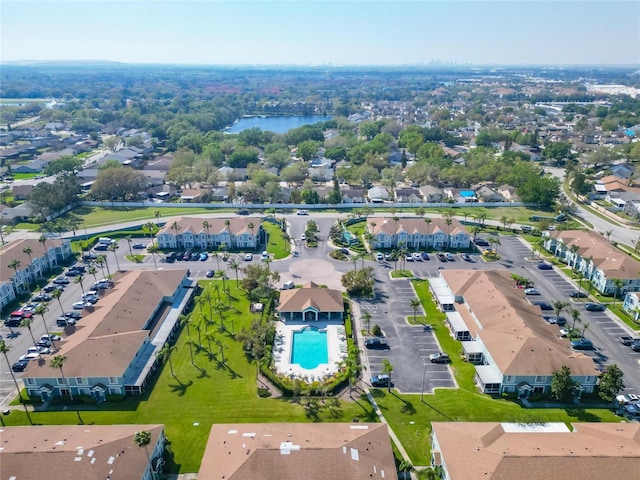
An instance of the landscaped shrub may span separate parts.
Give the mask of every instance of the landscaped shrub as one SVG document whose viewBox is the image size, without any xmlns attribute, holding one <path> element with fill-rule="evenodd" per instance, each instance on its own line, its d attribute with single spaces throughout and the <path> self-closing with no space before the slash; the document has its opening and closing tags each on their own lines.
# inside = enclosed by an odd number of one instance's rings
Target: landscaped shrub
<svg viewBox="0 0 640 480">
<path fill-rule="evenodd" d="M 105 400 L 110 403 L 118 403 L 124 401 L 126 397 L 125 395 L 119 395 L 113 394 L 111 395 L 106 395 Z"/>
<path fill-rule="evenodd" d="M 372 331 L 373 335 L 378 336 L 382 336 L 382 331 L 379 325 L 377 324 L 375 324 L 372 329 Z"/>
<path fill-rule="evenodd" d="M 258 396 L 262 398 L 266 398 L 271 397 L 271 393 L 269 389 L 267 388 L 258 388 Z"/>
</svg>

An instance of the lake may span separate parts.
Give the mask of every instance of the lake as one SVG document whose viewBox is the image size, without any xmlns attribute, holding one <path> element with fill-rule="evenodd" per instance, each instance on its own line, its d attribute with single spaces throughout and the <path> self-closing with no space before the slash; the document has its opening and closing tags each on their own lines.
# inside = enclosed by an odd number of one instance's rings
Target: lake
<svg viewBox="0 0 640 480">
<path fill-rule="evenodd" d="M 225 133 L 238 133 L 244 130 L 257 127 L 264 131 L 269 131 L 277 133 L 286 133 L 291 129 L 310 124 L 331 120 L 333 116 L 312 115 L 314 116 L 271 116 L 263 117 L 261 116 L 247 117 L 242 118 L 225 131 Z"/>
</svg>

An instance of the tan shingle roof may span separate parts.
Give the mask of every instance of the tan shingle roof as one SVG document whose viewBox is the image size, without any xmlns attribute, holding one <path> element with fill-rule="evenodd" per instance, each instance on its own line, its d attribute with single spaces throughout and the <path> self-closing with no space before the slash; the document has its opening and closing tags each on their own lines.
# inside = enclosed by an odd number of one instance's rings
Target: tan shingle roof
<svg viewBox="0 0 640 480">
<path fill-rule="evenodd" d="M 7 266 L 14 260 L 20 261 L 19 271 L 25 269 L 31 263 L 28 255 L 22 251 L 25 247 L 30 247 L 32 251 L 31 256 L 32 259 L 43 257 L 46 252 L 42 243 L 35 239 L 23 239 L 12 241 L 4 245 L 0 246 L 0 280 L 5 281 L 11 278 L 15 275 L 15 270 Z M 63 241 L 59 239 L 47 239 L 45 248 L 49 249 L 62 245 Z"/>
<path fill-rule="evenodd" d="M 163 271 L 131 271 L 115 278 L 115 287 L 102 297 L 91 313 L 85 312 L 85 317 L 79 322 L 77 331 L 61 342 L 59 354 L 67 357 L 63 367 L 65 376 L 76 377 L 122 376 L 130 364 L 133 357 L 150 334 L 149 330 L 143 330 L 144 324 L 157 308 L 163 297 L 172 295 L 179 287 L 186 274 L 186 270 L 165 270 Z M 23 377 L 46 378 L 58 376 L 60 370 L 51 368 L 48 361 L 30 362 L 30 364 Z"/>
<path fill-rule="evenodd" d="M 306 286 L 302 288 L 287 290 L 280 292 L 280 304 L 278 307 L 278 312 L 301 312 L 311 306 L 321 312 L 343 312 L 344 308 L 343 299 L 340 291 L 336 290 L 318 287 L 314 285 Z"/>
<path fill-rule="evenodd" d="M 213 425 L 198 476 L 198 480 L 297 480 L 303 478 L 307 480 L 322 480 L 343 478 L 353 480 L 390 479 L 396 478 L 395 466 L 386 424 L 366 423 L 304 423 L 300 424 L 261 424 Z"/>
<path fill-rule="evenodd" d="M 213 235 L 227 232 L 227 227 L 232 235 L 239 235 L 243 233 L 250 233 L 257 234 L 260 227 L 260 219 L 249 217 L 217 218 L 185 217 L 171 218 L 159 231 L 158 234 L 167 233 L 174 236 L 177 232 L 171 228 L 176 221 L 180 228 L 176 234 L 182 234 L 189 232 L 196 234 L 207 233 L 207 229 L 203 228 L 203 222 L 207 221 L 209 224 L 209 233 Z M 251 222 L 254 226 L 253 232 L 248 227 Z M 224 223 L 229 220 L 229 227 Z"/>
<path fill-rule="evenodd" d="M 630 279 L 635 279 L 640 278 L 640 262 L 623 253 L 615 247 L 599 233 L 592 231 L 568 230 L 564 231 L 557 231 L 551 232 L 550 237 L 560 239 L 569 248 L 573 245 L 578 245 L 580 256 L 585 259 L 592 257 L 593 264 L 604 272 L 607 278 Z"/>
<path fill-rule="evenodd" d="M 455 235 L 458 233 L 467 233 L 466 230 L 458 220 L 454 218 L 450 226 L 447 226 L 445 218 L 431 218 L 431 223 L 427 224 L 423 218 L 414 218 L 400 217 L 396 223 L 391 217 L 386 218 L 369 218 L 367 222 L 369 232 L 374 235 L 382 233 L 389 235 L 399 234 L 404 232 L 410 234 L 427 234 L 427 230 L 431 234 L 442 232 L 446 234 Z"/>
<path fill-rule="evenodd" d="M 142 430 L 147 431 L 151 434 L 150 452 L 156 444 L 160 435 L 163 431 L 163 425 L 65 425 L 56 426 L 3 427 L 1 435 L 2 439 L 2 449 L 0 459 L 2 478 L 61 480 L 75 479 L 92 480 L 128 480 L 142 477 L 147 464 L 145 449 L 137 446 L 133 441 L 135 433 Z"/>
<path fill-rule="evenodd" d="M 574 423 L 574 432 L 506 432 L 501 423 L 488 423 L 452 422 L 448 423 L 434 422 L 432 426 L 440 448 L 439 452 L 448 471 L 450 480 L 511 480 L 515 478 L 525 478 L 529 480 L 548 480 L 552 479 L 575 480 L 597 480 L 613 478 L 637 478 L 640 471 L 640 424 L 600 423 Z"/>
<path fill-rule="evenodd" d="M 546 324 L 541 317 L 540 308 L 527 303 L 523 289 L 515 289 L 515 282 L 506 271 L 467 271 L 445 270 L 440 273 L 456 296 L 462 296 L 468 306 L 460 304 L 455 305 L 473 335 L 480 338 L 490 353 L 493 360 L 504 375 L 550 375 L 564 365 L 568 366 L 574 375 L 598 375 L 592 359 L 588 356 L 571 350 L 568 340 L 559 338 L 557 326 Z M 475 315 L 480 325 L 477 325 L 469 310 Z"/>
</svg>

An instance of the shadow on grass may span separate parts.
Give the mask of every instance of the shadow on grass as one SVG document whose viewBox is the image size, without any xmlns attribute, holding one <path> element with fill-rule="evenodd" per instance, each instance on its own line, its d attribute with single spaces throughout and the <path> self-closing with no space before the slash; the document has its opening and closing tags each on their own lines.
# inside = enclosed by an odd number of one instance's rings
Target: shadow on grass
<svg viewBox="0 0 640 480">
<path fill-rule="evenodd" d="M 603 420 L 599 416 L 591 412 L 589 412 L 581 408 L 566 408 L 565 411 L 569 417 L 575 417 L 578 421 L 583 422 L 600 422 Z"/>
<path fill-rule="evenodd" d="M 398 396 L 395 392 L 391 392 L 391 394 L 403 403 L 403 405 L 400 410 L 402 414 L 410 415 L 414 415 L 416 412 L 416 410 L 412 403 Z"/>
<path fill-rule="evenodd" d="M 193 385 L 193 381 L 191 379 L 188 383 L 184 384 L 178 381 L 178 384 L 169 384 L 168 386 L 172 391 L 177 393 L 179 397 L 180 396 L 183 396 L 191 385 Z"/>
</svg>

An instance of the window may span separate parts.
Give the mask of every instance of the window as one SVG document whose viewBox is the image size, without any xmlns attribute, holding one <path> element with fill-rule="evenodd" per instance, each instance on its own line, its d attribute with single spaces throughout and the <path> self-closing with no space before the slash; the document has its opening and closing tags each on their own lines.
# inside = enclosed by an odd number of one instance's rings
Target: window
<svg viewBox="0 0 640 480">
<path fill-rule="evenodd" d="M 595 378 L 597 377 L 591 376 L 587 376 L 586 379 L 585 383 L 586 383 L 590 384 L 595 382 Z"/>
<path fill-rule="evenodd" d="M 65 379 L 60 377 L 58 378 L 57 379 L 57 384 L 60 385 L 66 385 Z"/>
<path fill-rule="evenodd" d="M 80 377 L 76 377 L 76 384 L 79 385 L 84 385 L 88 384 L 88 382 L 87 378 Z"/>
<path fill-rule="evenodd" d="M 26 381 L 27 384 L 30 385 L 35 385 L 36 383 L 35 379 L 33 378 L 27 378 Z"/>
<path fill-rule="evenodd" d="M 511 383 L 515 380 L 515 376 L 506 376 L 504 380 L 506 382 Z"/>
<path fill-rule="evenodd" d="M 87 388 L 79 388 L 78 391 L 80 395 L 90 395 L 90 390 Z"/>
<path fill-rule="evenodd" d="M 116 377 L 109 377 L 109 383 L 112 384 L 117 384 L 118 382 L 118 378 Z"/>
<path fill-rule="evenodd" d="M 536 376 L 535 378 L 535 382 L 538 383 L 545 383 L 547 377 L 545 376 Z"/>
</svg>

